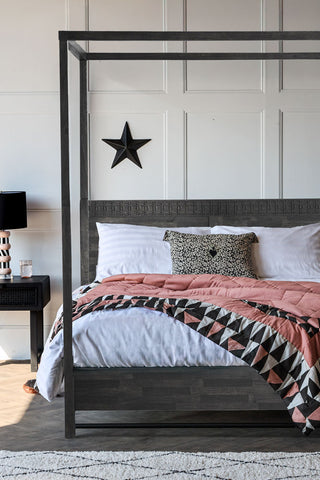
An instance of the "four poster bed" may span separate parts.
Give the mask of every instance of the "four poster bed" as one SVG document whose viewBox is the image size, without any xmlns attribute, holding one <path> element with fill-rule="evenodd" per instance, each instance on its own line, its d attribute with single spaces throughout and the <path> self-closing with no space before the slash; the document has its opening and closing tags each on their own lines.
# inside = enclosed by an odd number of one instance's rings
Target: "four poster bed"
<svg viewBox="0 0 320 480">
<path fill-rule="evenodd" d="M 93 201 L 88 198 L 87 64 L 89 60 L 177 60 L 320 59 L 320 52 L 288 53 L 281 50 L 277 53 L 142 53 L 90 53 L 82 49 L 76 41 L 220 41 L 255 40 L 259 41 L 308 40 L 320 40 L 320 32 L 115 32 L 63 31 L 59 33 L 60 45 L 61 157 L 63 257 L 63 319 L 65 411 L 65 436 L 74 437 L 76 428 L 96 427 L 187 426 L 233 426 L 237 425 L 266 426 L 291 426 L 285 402 L 267 384 L 266 380 L 278 391 L 281 380 L 273 380 L 264 374 L 263 366 L 257 367 L 257 361 L 245 359 L 254 369 L 240 363 L 235 366 L 192 366 L 129 366 L 101 368 L 94 366 L 74 366 L 72 347 L 72 316 L 90 312 L 98 305 L 91 297 L 91 286 L 83 292 L 89 297 L 86 304 L 73 305 L 72 298 L 69 144 L 68 95 L 68 49 L 80 62 L 80 137 L 81 189 L 80 193 L 81 249 L 81 283 L 86 286 L 96 278 L 96 266 L 101 260 L 101 246 L 96 224 L 139 225 L 174 230 L 178 227 L 207 227 L 205 231 L 191 229 L 190 234 L 225 234 L 231 232 L 209 229 L 218 225 L 278 227 L 286 228 L 309 225 L 313 236 L 318 235 L 317 227 L 310 225 L 319 222 L 320 199 L 212 200 Z M 252 312 L 259 326 L 260 316 L 269 327 L 276 317 L 296 329 L 304 321 L 303 331 L 309 328 L 309 318 L 314 330 L 311 337 L 314 343 L 318 337 L 313 316 L 286 311 L 275 304 L 276 312 L 267 312 L 261 302 L 250 303 L 250 286 L 263 280 L 246 279 L 245 296 L 238 295 L 233 313 L 229 311 L 229 303 L 224 304 L 222 300 L 217 314 L 207 297 L 207 289 L 223 291 L 236 291 L 238 285 L 224 283 L 226 278 L 234 282 L 232 277 L 206 275 L 210 285 L 201 284 L 200 290 L 193 285 L 199 279 L 189 272 L 185 275 L 160 275 L 151 280 L 152 273 L 164 273 L 160 270 L 141 277 L 121 275 L 116 278 L 107 275 L 106 283 L 98 284 L 100 308 L 142 310 L 158 310 L 159 315 L 175 317 L 175 321 L 186 324 L 182 328 L 198 335 L 199 321 L 207 325 L 202 308 L 211 319 L 210 332 L 200 333 L 230 352 L 234 357 L 243 358 L 240 336 L 229 338 L 225 345 L 220 335 L 218 342 L 212 332 L 217 333 L 217 319 L 224 308 L 228 313 L 229 324 L 221 322 L 219 328 L 231 329 L 230 314 L 234 322 L 251 321 L 246 312 Z M 210 423 L 196 424 L 75 424 L 75 412 L 84 410 L 212 411 Z M 299 391 L 294 393 L 295 403 L 290 412 L 306 434 L 318 424 L 317 408 L 318 392 L 313 392 L 313 408 L 307 422 L 299 417 L 304 407 L 297 411 Z M 284 297 L 290 286 L 275 282 L 266 286 L 273 289 L 284 288 Z M 316 281 L 311 287 L 303 283 L 304 290 L 316 298 Z M 188 278 L 188 286 L 181 287 L 180 278 Z M 201 300 L 192 304 L 197 313 L 185 307 L 195 300 Z M 283 396 L 293 398 L 286 387 L 282 386 L 285 390 Z M 273 364 L 273 376 L 281 375 Z M 270 356 L 271 350 L 265 342 L 264 347 Z M 126 290 L 121 294 L 120 285 L 125 284 Z M 178 286 L 169 285 L 173 277 Z M 158 301 L 161 297 L 166 299 L 161 306 Z M 223 283 L 216 285 L 216 277 Z M 211 250 L 212 258 L 218 252 Z M 111 290 L 101 291 L 109 285 Z"/>
</svg>

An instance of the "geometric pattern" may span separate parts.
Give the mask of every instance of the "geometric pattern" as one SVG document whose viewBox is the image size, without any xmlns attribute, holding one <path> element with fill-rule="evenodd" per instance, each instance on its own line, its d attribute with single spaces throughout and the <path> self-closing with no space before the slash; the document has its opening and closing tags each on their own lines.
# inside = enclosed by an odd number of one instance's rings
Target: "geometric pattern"
<svg viewBox="0 0 320 480">
<path fill-rule="evenodd" d="M 266 314 L 271 316 L 275 316 L 281 318 L 286 318 L 292 322 L 297 324 L 304 329 L 310 338 L 311 338 L 320 331 L 320 319 L 312 319 L 312 322 L 316 321 L 316 325 L 310 323 L 311 318 L 306 316 L 301 317 L 297 317 L 290 314 L 289 313 L 275 307 L 271 307 L 268 305 L 250 301 L 244 300 L 244 302 L 253 307 L 258 309 Z"/>
<path fill-rule="evenodd" d="M 316 452 L 293 452 L 289 453 L 279 452 L 186 452 L 164 451 L 52 451 L 24 451 L 20 452 L 0 451 L 0 479 L 53 480 L 146 480 L 150 479 L 171 480 L 204 480 L 208 479 L 233 480 L 261 480 L 320 479 L 320 454 Z"/>
<path fill-rule="evenodd" d="M 0 270 L 10 269 L 10 264 L 11 256 L 9 255 L 10 251 L 10 245 L 9 240 L 10 232 L 6 231 L 2 231 L 2 233 L 0 237 Z M 0 274 L 5 275 L 3 271 Z"/>
<path fill-rule="evenodd" d="M 308 434 L 320 425 L 320 368 L 319 359 L 314 365 L 309 366 L 302 352 L 270 325 L 246 317 L 219 306 L 198 300 L 185 298 L 165 298 L 141 296 L 117 295 L 105 295 L 96 298 L 92 301 L 78 306 L 74 302 L 73 318 L 82 316 L 95 310 L 113 310 L 139 307 L 160 311 L 180 321 L 242 360 L 257 371 L 264 379 L 282 398 L 294 423 L 301 429 L 304 434 Z M 268 315 L 281 316 L 289 319 L 305 332 L 308 321 L 307 317 L 298 317 L 270 306 L 244 301 L 252 307 L 253 317 L 255 309 L 262 310 Z M 54 335 L 63 327 L 61 317 L 55 324 Z M 315 334 L 312 330 L 307 329 L 309 337 Z"/>
</svg>

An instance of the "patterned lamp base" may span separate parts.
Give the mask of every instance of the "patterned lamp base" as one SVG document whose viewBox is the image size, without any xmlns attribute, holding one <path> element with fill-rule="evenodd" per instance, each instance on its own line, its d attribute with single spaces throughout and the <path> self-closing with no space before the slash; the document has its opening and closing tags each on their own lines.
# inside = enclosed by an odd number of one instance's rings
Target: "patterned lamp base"
<svg viewBox="0 0 320 480">
<path fill-rule="evenodd" d="M 9 242 L 10 233 L 11 232 L 7 231 L 0 230 L 0 279 L 10 279 L 11 277 L 10 261 L 11 259 L 9 252 L 11 246 Z"/>
</svg>

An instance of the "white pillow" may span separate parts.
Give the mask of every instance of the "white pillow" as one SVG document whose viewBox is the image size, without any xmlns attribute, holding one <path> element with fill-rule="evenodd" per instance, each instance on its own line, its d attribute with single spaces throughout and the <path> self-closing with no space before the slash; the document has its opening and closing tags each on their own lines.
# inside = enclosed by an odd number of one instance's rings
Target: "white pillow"
<svg viewBox="0 0 320 480">
<path fill-rule="evenodd" d="M 253 259 L 258 277 L 273 279 L 285 280 L 320 279 L 320 223 L 313 224 L 288 228 L 258 227 L 248 227 L 216 226 L 211 228 L 211 233 L 216 234 L 240 234 L 250 232 L 254 232 L 258 238 L 259 243 L 253 244 Z"/>
<path fill-rule="evenodd" d="M 163 240 L 164 232 L 169 229 L 185 233 L 204 234 L 210 234 L 210 227 L 155 227 L 135 225 L 102 223 L 96 222 L 99 238 L 99 243 L 98 262 L 96 270 L 96 280 L 100 281 L 104 278 L 113 275 L 124 273 L 163 273 L 168 274 L 172 273 L 172 264 L 169 244 Z"/>
</svg>

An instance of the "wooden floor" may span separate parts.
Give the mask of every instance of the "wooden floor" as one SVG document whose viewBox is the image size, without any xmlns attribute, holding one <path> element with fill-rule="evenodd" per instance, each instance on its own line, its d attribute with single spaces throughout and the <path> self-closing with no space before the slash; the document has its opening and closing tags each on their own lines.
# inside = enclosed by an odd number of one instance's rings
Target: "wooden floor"
<svg viewBox="0 0 320 480">
<path fill-rule="evenodd" d="M 64 419 L 63 398 L 56 398 L 54 402 L 49 403 L 40 396 L 28 395 L 23 391 L 22 386 L 25 381 L 35 377 L 27 363 L 19 363 L 1 362 L 0 367 L 1 380 L 0 393 L 0 450 L 7 450 L 126 450 L 167 450 L 192 451 L 320 451 L 320 432 L 315 432 L 308 437 L 304 437 L 296 428 L 273 429 L 263 428 L 193 429 L 138 429 L 78 430 L 76 438 L 70 440 L 64 439 Z M 124 420 L 139 421 L 134 413 L 118 415 L 111 413 L 103 417 L 103 421 Z M 186 419 L 186 414 L 167 414 L 161 417 L 164 421 Z M 79 421 L 91 418 L 89 414 L 81 414 Z M 192 414 L 189 418 L 193 421 L 199 421 L 199 416 Z M 95 421 L 101 420 L 102 413 L 96 412 Z M 158 416 L 152 420 L 160 420 Z"/>
</svg>

